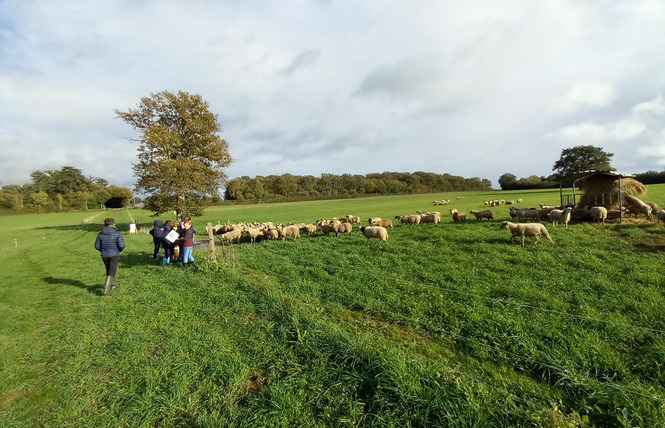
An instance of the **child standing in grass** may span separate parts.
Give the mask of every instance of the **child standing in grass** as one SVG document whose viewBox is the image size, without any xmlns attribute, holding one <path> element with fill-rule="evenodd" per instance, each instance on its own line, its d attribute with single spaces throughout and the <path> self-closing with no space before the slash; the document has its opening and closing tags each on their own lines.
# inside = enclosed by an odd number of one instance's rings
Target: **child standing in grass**
<svg viewBox="0 0 665 428">
<path fill-rule="evenodd" d="M 155 260 L 159 257 L 159 253 L 162 242 L 162 234 L 163 220 L 154 220 L 154 227 L 148 232 L 153 236 L 154 252 L 153 256 Z"/>
<path fill-rule="evenodd" d="M 106 295 L 110 294 L 111 289 L 116 287 L 115 277 L 117 272 L 119 254 L 125 249 L 125 244 L 123 236 L 117 230 L 114 218 L 106 218 L 103 229 L 98 233 L 95 243 L 95 247 L 100 253 L 106 269 L 106 280 L 104 286 L 103 294 Z"/>
<path fill-rule="evenodd" d="M 173 255 L 173 251 L 175 244 L 176 240 L 171 241 L 167 238 L 173 229 L 173 220 L 167 220 L 164 225 L 163 237 L 162 242 L 162 246 L 164 249 L 164 257 L 162 263 L 164 265 L 169 264 Z"/>
<path fill-rule="evenodd" d="M 196 231 L 191 224 L 191 220 L 189 217 L 185 217 L 185 220 L 183 224 L 183 228 L 184 232 L 182 235 L 182 246 L 183 250 L 182 261 L 184 267 L 186 267 L 191 260 L 191 265 L 195 265 L 195 261 L 192 255 L 193 246 L 194 240 L 194 235 Z"/>
</svg>

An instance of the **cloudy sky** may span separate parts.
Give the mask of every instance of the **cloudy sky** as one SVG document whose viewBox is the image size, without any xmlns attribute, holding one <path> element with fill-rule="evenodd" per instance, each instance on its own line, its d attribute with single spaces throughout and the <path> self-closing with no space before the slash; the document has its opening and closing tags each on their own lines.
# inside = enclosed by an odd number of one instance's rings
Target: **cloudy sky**
<svg viewBox="0 0 665 428">
<path fill-rule="evenodd" d="M 113 110 L 135 108 L 142 97 L 165 90 L 200 94 L 217 115 L 234 161 L 227 171 L 229 177 L 279 174 L 310 175 L 399 171 L 422 171 L 485 178 L 495 183 L 506 171 L 520 177 L 549 175 L 563 148 L 591 144 L 614 154 L 612 165 L 621 172 L 664 171 L 665 167 L 665 0 L 510 0 L 496 1 L 410 0 L 217 0 L 0 0 L 0 185 L 30 183 L 30 172 L 74 166 L 88 176 L 107 178 L 112 184 L 133 187 L 137 145 L 128 140 L 138 136 L 130 126 L 115 117 Z"/>
</svg>

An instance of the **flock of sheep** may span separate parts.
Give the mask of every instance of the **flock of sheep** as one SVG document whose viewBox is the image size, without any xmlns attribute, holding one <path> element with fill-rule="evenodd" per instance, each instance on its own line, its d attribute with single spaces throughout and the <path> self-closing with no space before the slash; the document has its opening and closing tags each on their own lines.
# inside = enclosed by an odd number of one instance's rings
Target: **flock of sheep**
<svg viewBox="0 0 665 428">
<path fill-rule="evenodd" d="M 320 232 L 326 235 L 352 234 L 354 227 L 366 237 L 368 246 L 371 239 L 376 239 L 380 242 L 386 242 L 389 237 L 387 228 L 393 228 L 393 220 L 389 218 L 373 217 L 368 218 L 368 226 L 361 226 L 361 218 L 350 214 L 343 217 L 334 217 L 330 220 L 320 219 L 312 223 L 284 224 L 275 225 L 271 222 L 247 222 L 219 224 L 213 227 L 211 232 L 219 237 L 222 242 L 239 243 L 243 236 L 248 236 L 251 244 L 259 240 L 297 239 L 304 233 L 311 235 Z M 525 237 L 534 237 L 535 243 L 539 242 L 540 235 L 553 242 L 545 225 L 540 221 L 551 221 L 553 226 L 562 225 L 567 228 L 572 218 L 587 219 L 604 224 L 608 216 L 608 210 L 602 206 L 597 206 L 580 208 L 547 206 L 541 204 L 539 208 L 518 208 L 513 205 L 508 209 L 512 221 L 502 221 L 499 229 L 507 229 L 511 232 L 510 243 L 516 237 L 521 238 L 521 245 L 525 246 Z M 665 210 L 657 210 L 657 205 L 645 203 L 634 197 L 626 195 L 625 212 L 630 215 L 644 214 L 651 221 L 654 211 L 659 222 L 665 222 Z M 441 224 L 441 213 L 437 211 L 417 211 L 417 213 L 394 217 L 403 225 Z M 479 221 L 485 220 L 494 221 L 494 213 L 489 209 L 473 210 L 468 212 Z M 466 222 L 467 214 L 452 207 L 449 211 L 454 223 Z M 498 200 L 494 201 L 485 201 L 485 205 L 495 206 L 515 202 L 511 201 Z M 435 201 L 434 205 L 446 205 L 449 200 L 445 204 L 437 203 L 443 201 Z"/>
</svg>

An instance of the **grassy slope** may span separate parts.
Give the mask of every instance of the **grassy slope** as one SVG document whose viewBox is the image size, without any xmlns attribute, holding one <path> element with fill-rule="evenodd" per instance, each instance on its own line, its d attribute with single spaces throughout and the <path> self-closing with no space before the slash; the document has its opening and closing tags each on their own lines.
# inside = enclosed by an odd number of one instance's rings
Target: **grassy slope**
<svg viewBox="0 0 665 428">
<path fill-rule="evenodd" d="M 605 426 L 627 423 L 654 426 L 665 422 L 663 370 L 665 315 L 663 260 L 665 230 L 656 224 L 586 225 L 551 230 L 556 243 L 523 248 L 507 244 L 507 234 L 490 222 L 453 225 L 445 214 L 442 226 L 395 227 L 387 245 L 367 247 L 361 236 L 304 237 L 297 242 L 271 242 L 220 248 L 220 266 L 204 264 L 205 251 L 195 251 L 200 271 L 158 267 L 152 262 L 149 236 L 125 235 L 129 247 L 122 257 L 119 278 L 122 285 L 109 299 L 99 296 L 104 267 L 92 245 L 104 212 L 90 225 L 81 222 L 94 212 L 1 218 L 5 250 L 0 254 L 3 276 L 0 280 L 0 418 L 6 426 L 106 426 L 191 425 L 290 426 L 351 425 L 561 426 L 578 423 Z M 505 193 L 493 192 L 458 195 L 422 195 L 286 204 L 215 207 L 193 223 L 201 231 L 207 221 L 243 220 L 304 221 L 348 214 L 389 217 L 431 207 L 431 200 L 449 196 L 462 211 L 481 207 L 484 199 L 523 197 L 525 206 L 558 201 L 558 191 Z M 665 205 L 665 187 L 651 186 L 649 199 Z M 122 231 L 127 229 L 128 214 L 114 213 Z M 145 212 L 136 211 L 131 214 L 142 224 L 153 221 Z M 496 217 L 507 217 L 507 208 L 500 207 Z"/>
</svg>

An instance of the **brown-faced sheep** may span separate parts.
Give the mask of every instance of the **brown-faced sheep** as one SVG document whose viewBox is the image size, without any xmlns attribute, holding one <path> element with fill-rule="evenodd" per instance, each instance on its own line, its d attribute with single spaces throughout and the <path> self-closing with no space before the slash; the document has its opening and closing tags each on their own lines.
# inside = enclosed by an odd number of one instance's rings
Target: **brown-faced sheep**
<svg viewBox="0 0 665 428">
<path fill-rule="evenodd" d="M 513 238 L 517 236 L 521 237 L 521 246 L 525 247 L 525 236 L 534 236 L 536 245 L 539 241 L 539 237 L 541 234 L 547 238 L 550 242 L 554 242 L 549 234 L 549 233 L 544 225 L 539 223 L 514 223 L 507 221 L 503 221 L 500 226 L 500 229 L 506 229 L 510 230 L 511 234 L 510 242 L 513 243 Z"/>
<path fill-rule="evenodd" d="M 488 210 L 472 210 L 469 212 L 475 216 L 477 220 L 483 220 L 481 219 L 486 218 L 489 220 L 493 220 L 493 214 L 491 210 L 487 209 Z"/>
<path fill-rule="evenodd" d="M 347 215 L 346 217 L 349 223 L 355 223 L 359 224 L 361 223 L 361 219 L 359 216 Z"/>
<path fill-rule="evenodd" d="M 466 213 L 462 212 L 460 212 L 455 208 L 449 209 L 452 216 L 453 222 L 465 222 L 466 220 Z"/>
<path fill-rule="evenodd" d="M 388 239 L 388 234 L 387 230 L 383 227 L 377 226 L 369 226 L 367 227 L 363 226 L 358 229 L 367 239 L 367 244 L 369 247 L 370 239 L 374 238 L 375 239 L 379 239 L 380 242 L 386 242 Z"/>
</svg>

